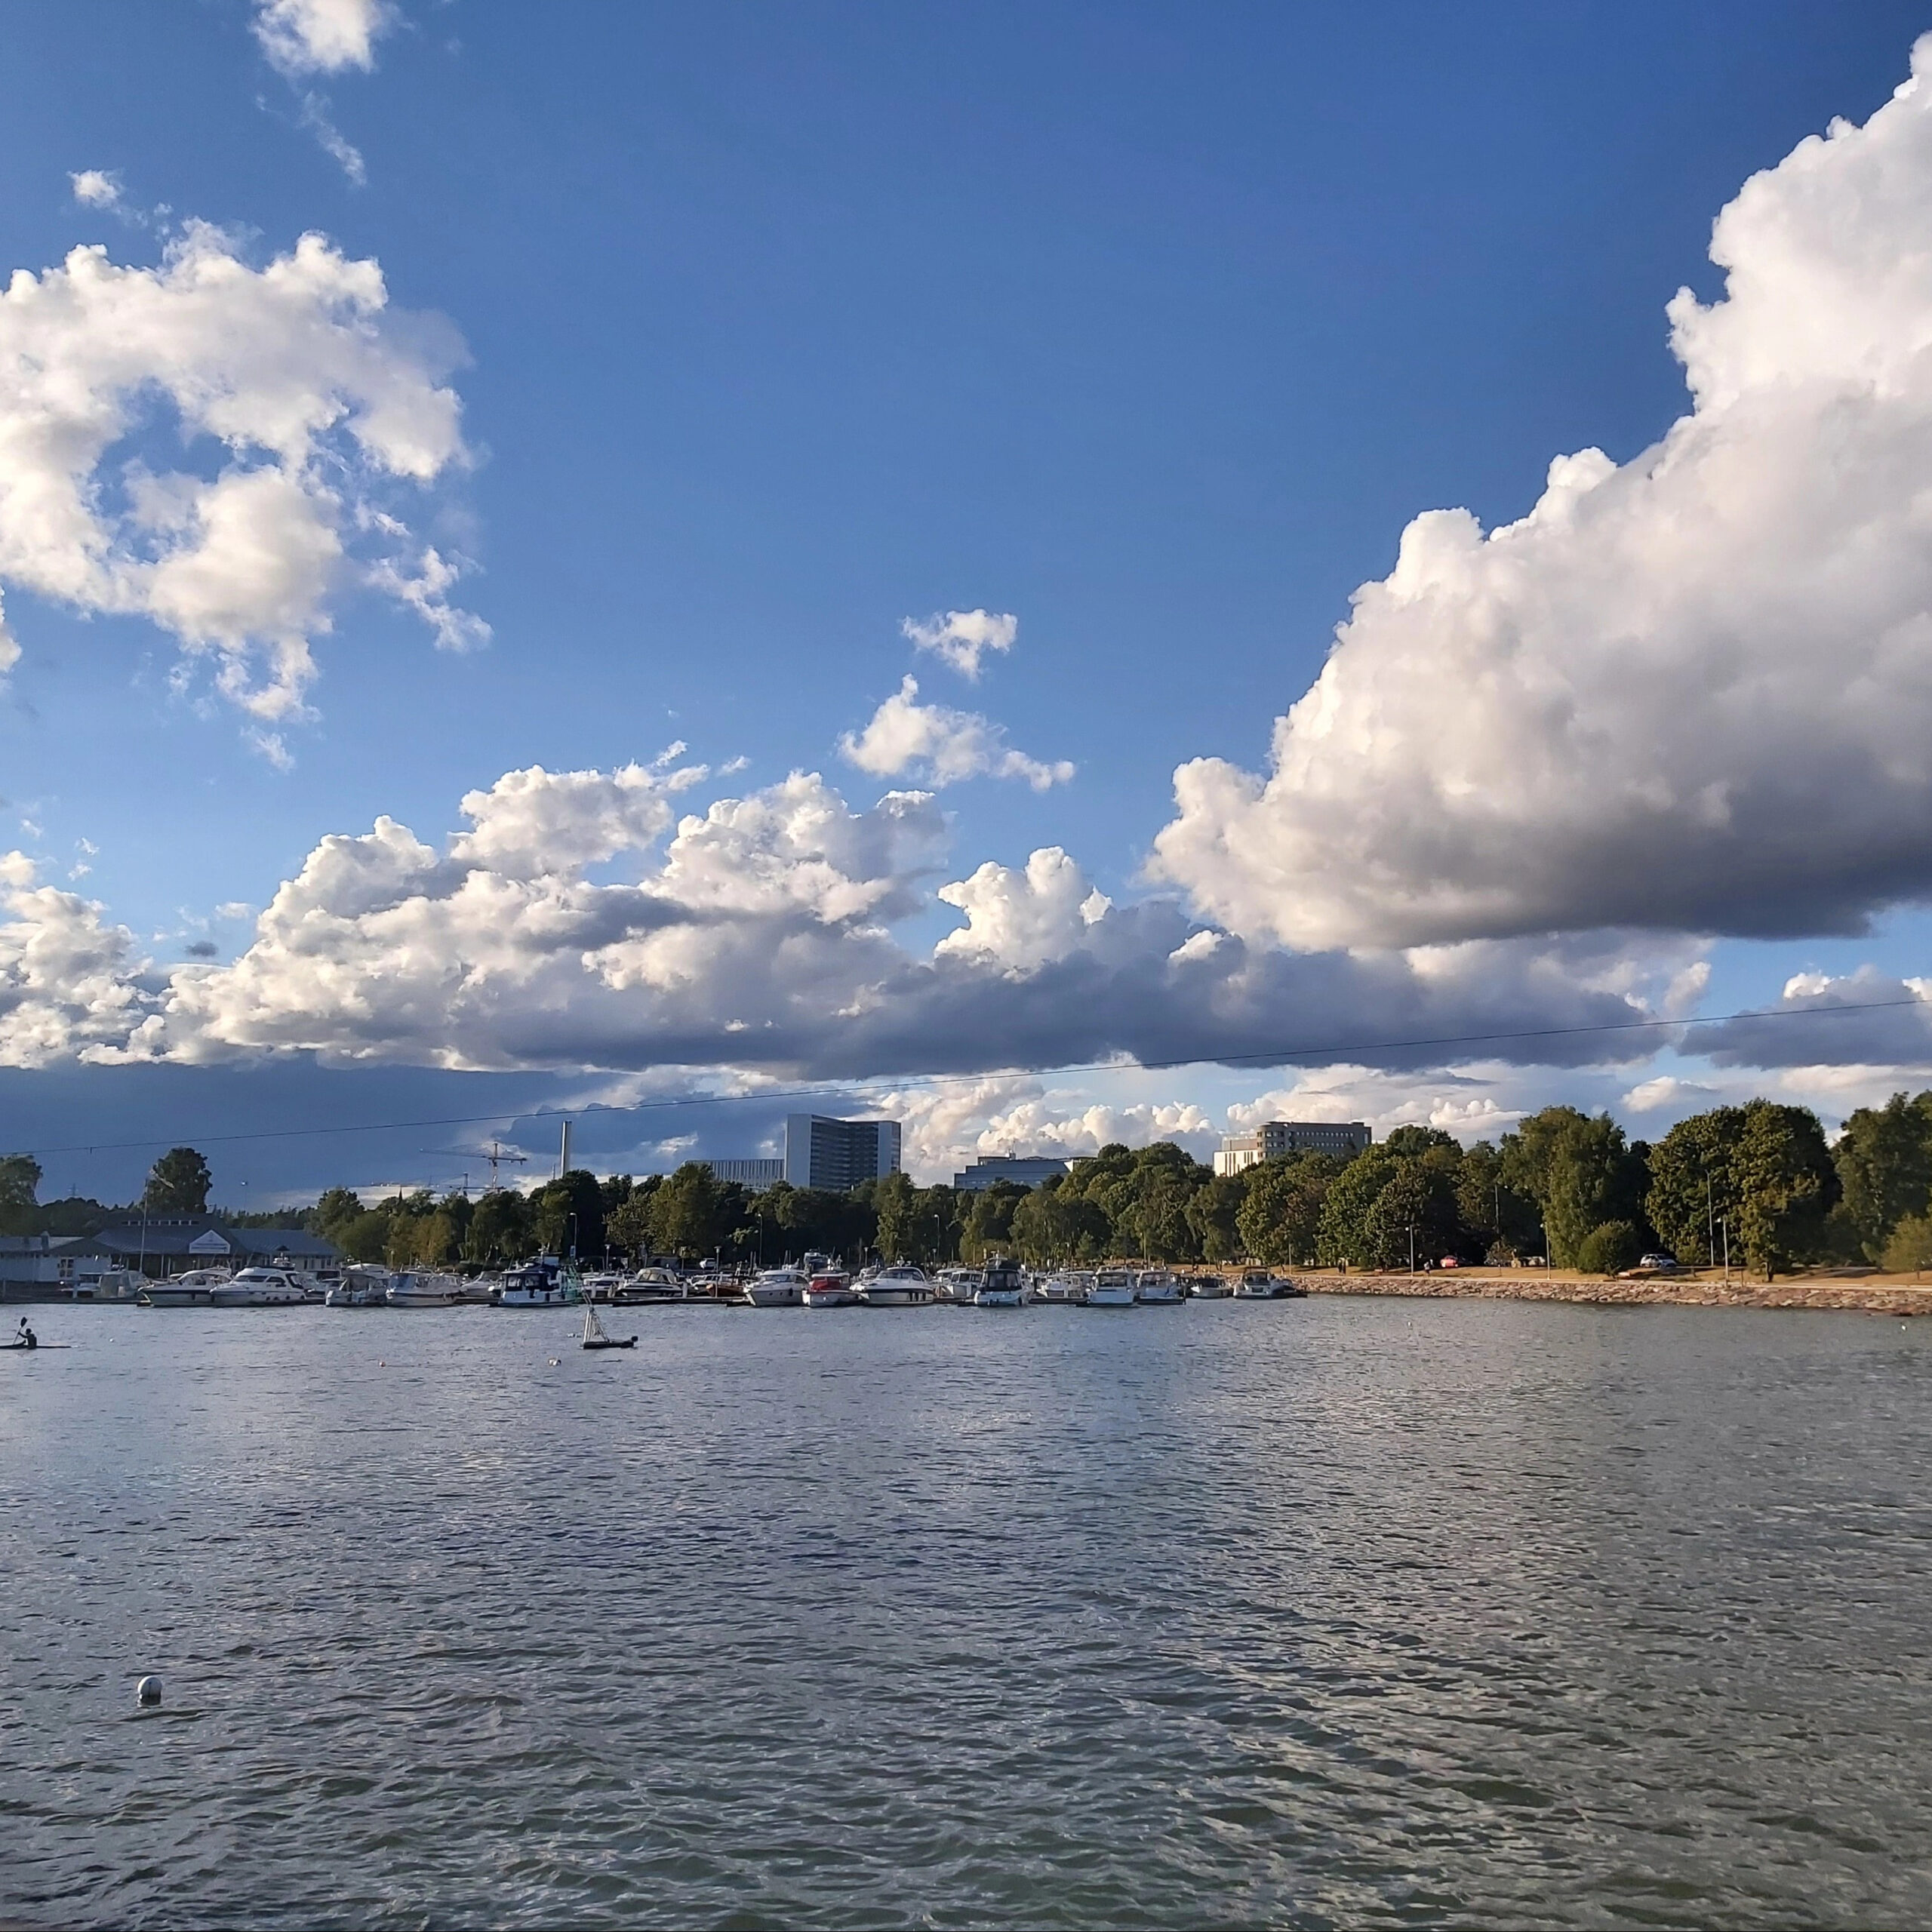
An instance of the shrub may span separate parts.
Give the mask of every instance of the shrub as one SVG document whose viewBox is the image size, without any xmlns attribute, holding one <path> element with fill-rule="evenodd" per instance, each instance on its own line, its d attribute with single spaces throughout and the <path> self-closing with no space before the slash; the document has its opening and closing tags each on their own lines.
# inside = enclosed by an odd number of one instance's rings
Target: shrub
<svg viewBox="0 0 1932 1932">
<path fill-rule="evenodd" d="M 1900 1220 L 1884 1245 L 1881 1257 L 1882 1266 L 1888 1272 L 1917 1272 L 1932 1266 L 1932 1221 L 1923 1216 L 1909 1215 Z"/>
<path fill-rule="evenodd" d="M 1629 1221 L 1614 1220 L 1599 1223 L 1586 1234 L 1578 1247 L 1576 1265 L 1580 1272 L 1608 1275 L 1617 1274 L 1634 1266 L 1640 1257 L 1641 1244 L 1635 1228 Z"/>
</svg>

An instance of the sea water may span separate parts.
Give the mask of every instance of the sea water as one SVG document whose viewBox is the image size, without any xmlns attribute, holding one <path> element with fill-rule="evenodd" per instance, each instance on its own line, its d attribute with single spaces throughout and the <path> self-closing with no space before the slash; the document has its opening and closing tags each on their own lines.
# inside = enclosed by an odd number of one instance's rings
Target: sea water
<svg viewBox="0 0 1932 1932">
<path fill-rule="evenodd" d="M 1932 1920 L 1932 1668 L 1927 1651 L 1932 1326 L 1847 1315 L 1324 1299 L 1128 1310 L 618 1311 L 635 1351 L 585 1354 L 567 1312 L 38 1309 L 42 1338 L 74 1345 L 0 1365 L 0 1924 L 76 1926 L 1192 1925 L 1924 1924 Z M 146 1672 L 165 1681 L 159 1707 L 135 1702 Z"/>
</svg>

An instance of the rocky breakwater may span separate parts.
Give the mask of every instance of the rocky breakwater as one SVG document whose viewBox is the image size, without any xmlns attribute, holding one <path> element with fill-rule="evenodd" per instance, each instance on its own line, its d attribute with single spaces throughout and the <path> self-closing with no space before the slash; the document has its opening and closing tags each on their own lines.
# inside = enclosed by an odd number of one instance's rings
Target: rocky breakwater
<svg viewBox="0 0 1932 1932">
<path fill-rule="evenodd" d="M 1864 1312 L 1890 1315 L 1932 1315 L 1932 1283 L 1908 1276 L 1820 1272 L 1780 1278 L 1770 1282 L 1745 1279 L 1734 1270 L 1727 1282 L 1720 1273 L 1648 1274 L 1611 1278 L 1531 1269 L 1469 1269 L 1409 1273 L 1307 1272 L 1296 1277 L 1312 1294 L 1487 1298 L 1629 1306 L 1673 1305 Z"/>
</svg>

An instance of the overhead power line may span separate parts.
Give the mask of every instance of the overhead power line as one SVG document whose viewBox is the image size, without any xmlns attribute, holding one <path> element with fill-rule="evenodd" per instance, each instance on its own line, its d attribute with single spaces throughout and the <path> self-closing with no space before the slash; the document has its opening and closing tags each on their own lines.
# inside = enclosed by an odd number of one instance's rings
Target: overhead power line
<svg viewBox="0 0 1932 1932">
<path fill-rule="evenodd" d="M 1170 1071 L 1192 1066 L 1285 1063 L 1313 1058 L 1341 1061 L 1397 1052 L 1698 1027 L 1744 1022 L 1814 1019 L 1923 1006 L 1927 1002 L 1909 997 L 1817 1008 L 1752 1010 L 1692 1018 L 1637 1020 L 1579 1026 L 1261 1049 L 1241 1053 L 1214 1053 L 1161 1060 L 1113 1060 L 1044 1067 L 989 1069 L 969 1073 L 860 1078 L 789 1089 L 766 1089 L 740 1094 L 691 1094 L 619 1104 L 595 1103 L 577 1107 L 546 1105 L 524 1111 L 500 1108 L 488 1113 L 349 1124 L 210 1134 L 189 1130 L 139 1140 L 13 1149 L 37 1158 L 140 1149 L 188 1143 L 210 1146 L 278 1140 L 324 1137 L 491 1124 L 513 1119 L 633 1114 L 682 1108 L 837 1097 L 864 1087 L 933 1088 L 1021 1075 L 1044 1078 L 1097 1072 Z"/>
</svg>

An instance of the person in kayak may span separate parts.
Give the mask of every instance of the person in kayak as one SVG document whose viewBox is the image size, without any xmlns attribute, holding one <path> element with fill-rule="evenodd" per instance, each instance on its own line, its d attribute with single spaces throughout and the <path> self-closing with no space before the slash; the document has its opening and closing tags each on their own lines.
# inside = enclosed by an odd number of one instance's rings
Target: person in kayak
<svg viewBox="0 0 1932 1932">
<path fill-rule="evenodd" d="M 29 1324 L 28 1318 L 23 1315 L 20 1318 L 15 1345 L 32 1349 L 38 1347 L 37 1337 Z"/>
</svg>

